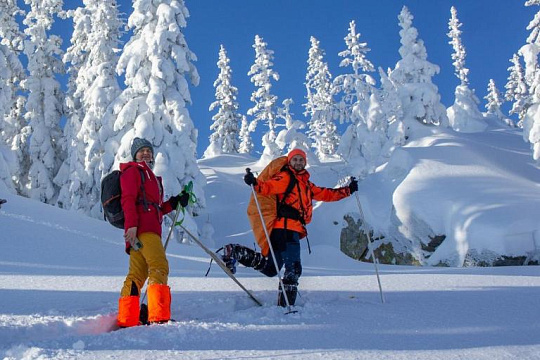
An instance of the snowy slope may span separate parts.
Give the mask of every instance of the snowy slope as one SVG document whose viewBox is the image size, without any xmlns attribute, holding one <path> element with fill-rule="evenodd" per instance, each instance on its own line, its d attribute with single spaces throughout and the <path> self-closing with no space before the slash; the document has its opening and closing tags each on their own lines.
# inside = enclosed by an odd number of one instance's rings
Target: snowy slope
<svg viewBox="0 0 540 360">
<path fill-rule="evenodd" d="M 381 303 L 373 265 L 355 262 L 338 252 L 339 214 L 354 210 L 354 199 L 318 207 L 310 230 L 313 254 L 303 251 L 304 273 L 301 279 L 297 314 L 283 315 L 283 309 L 276 307 L 277 279 L 266 278 L 249 269 L 239 268 L 238 278 L 266 304 L 259 308 L 214 265 L 208 278 L 203 276 L 209 266 L 207 256 L 195 246 L 171 242 L 168 251 L 171 273 L 170 281 L 173 297 L 172 315 L 178 321 L 165 325 L 135 328 L 111 332 L 120 288 L 127 269 L 128 257 L 124 254 L 120 231 L 105 223 L 0 191 L 0 196 L 9 200 L 0 210 L 0 354 L 7 359 L 173 359 L 273 359 L 531 359 L 540 358 L 540 326 L 537 322 L 540 291 L 540 268 L 536 266 L 495 268 L 420 268 L 384 265 L 379 268 L 386 302 Z M 241 180 L 245 167 L 254 167 L 255 159 L 243 156 L 224 156 L 200 161 L 201 169 L 208 179 L 206 190 L 208 210 L 197 219 L 201 228 L 212 226 L 215 248 L 226 242 L 252 243 L 244 213 L 249 190 Z M 314 183 L 330 187 L 347 175 L 340 164 L 312 167 Z M 375 186 L 366 192 L 372 178 L 362 182 L 362 198 L 380 195 L 391 186 Z M 505 165 L 509 172 L 518 165 L 510 162 Z M 374 212 L 381 204 L 376 203 L 369 211 Z M 518 172 L 522 181 L 527 176 Z"/>
</svg>

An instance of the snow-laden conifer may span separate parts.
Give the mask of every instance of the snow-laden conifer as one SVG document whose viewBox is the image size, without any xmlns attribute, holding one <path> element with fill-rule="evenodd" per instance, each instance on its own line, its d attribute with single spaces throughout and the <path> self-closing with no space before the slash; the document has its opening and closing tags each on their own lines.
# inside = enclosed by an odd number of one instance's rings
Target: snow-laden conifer
<svg viewBox="0 0 540 360">
<path fill-rule="evenodd" d="M 28 167 L 28 148 L 26 144 L 28 131 L 24 130 L 26 125 L 23 114 L 25 100 L 21 91 L 21 82 L 25 77 L 24 70 L 19 58 L 24 46 L 24 36 L 15 17 L 25 13 L 18 7 L 16 0 L 1 0 L 0 5 L 0 55 L 1 59 L 0 72 L 0 125 L 0 146 L 4 146 L 4 156 L 0 159 L 3 163 L 3 177 L 10 191 L 16 190 L 20 192 L 27 177 Z"/>
<path fill-rule="evenodd" d="M 84 0 L 84 8 L 79 8 L 72 12 L 74 28 L 70 47 L 64 57 L 64 61 L 70 64 L 67 102 L 68 118 L 64 132 L 70 143 L 68 157 L 56 179 L 62 187 L 58 201 L 64 207 L 102 218 L 100 202 L 100 180 L 106 174 L 101 164 L 104 148 L 103 142 L 107 139 L 99 139 L 99 130 L 103 125 L 103 119 L 107 108 L 120 91 L 115 74 L 115 69 L 118 58 L 116 54 L 119 42 L 121 22 L 119 16 L 116 1 Z"/>
<path fill-rule="evenodd" d="M 447 126 L 448 120 L 445 107 L 441 104 L 437 86 L 432 83 L 432 77 L 439 73 L 439 67 L 427 61 L 427 52 L 422 40 L 418 38 L 418 31 L 412 24 L 413 16 L 405 5 L 398 17 L 401 29 L 399 33 L 401 46 L 399 50 L 401 58 L 389 75 L 391 79 L 396 86 L 402 103 L 403 119 L 406 130 L 406 135 L 410 135 L 418 123 Z"/>
<path fill-rule="evenodd" d="M 498 89 L 493 79 L 490 79 L 488 85 L 487 94 L 484 98 L 487 102 L 485 106 L 487 111 L 486 116 L 493 119 L 501 125 L 507 125 L 505 126 L 515 127 L 514 123 L 501 112 L 501 107 L 504 102 L 504 98 L 502 94 Z"/>
<path fill-rule="evenodd" d="M 538 62 L 538 56 L 540 52 L 540 11 L 538 11 L 533 19 L 526 28 L 532 32 L 527 39 L 527 44 L 520 48 L 519 53 L 524 58 L 525 64 L 525 78 L 530 96 L 530 104 L 523 119 L 523 138 L 531 144 L 534 159 L 540 162 L 540 74 Z M 527 6 L 540 5 L 540 0 L 529 0 L 524 4 Z"/>
<path fill-rule="evenodd" d="M 459 29 L 462 25 L 457 16 L 457 10 L 452 5 L 451 10 L 451 17 L 449 21 L 449 31 L 447 35 L 451 39 L 449 43 L 452 45 L 454 51 L 452 58 L 456 77 L 460 80 L 460 84 L 455 88 L 455 102 L 447 111 L 449 122 L 454 130 L 462 132 L 479 132 L 484 130 L 487 126 L 478 107 L 480 103 L 475 93 L 474 89 L 470 89 L 468 77 L 469 69 L 465 67 L 466 50 L 461 40 L 462 31 Z"/>
<path fill-rule="evenodd" d="M 15 192 L 15 185 L 11 176 L 17 169 L 15 158 L 15 154 L 11 149 L 11 139 L 16 128 L 6 119 L 9 115 L 16 99 L 14 93 L 16 89 L 15 85 L 13 81 L 15 77 L 14 73 L 21 70 L 20 64 L 15 53 L 9 49 L 6 45 L 0 44 L 0 180 L 11 192 Z"/>
<path fill-rule="evenodd" d="M 268 129 L 263 136 L 262 143 L 264 148 L 263 153 L 260 159 L 261 163 L 267 163 L 280 155 L 279 149 L 275 143 L 276 135 L 276 119 L 277 107 L 276 109 L 277 96 L 272 94 L 272 80 L 279 81 L 279 74 L 273 70 L 273 66 L 274 52 L 267 48 L 267 44 L 260 36 L 256 35 L 254 44 L 252 46 L 255 50 L 255 60 L 248 73 L 251 82 L 255 85 L 256 89 L 252 94 L 250 99 L 255 105 L 247 111 L 248 115 L 253 116 L 253 120 L 250 124 L 250 130 L 253 132 L 259 122 L 264 122 Z"/>
<path fill-rule="evenodd" d="M 30 8 L 23 22 L 26 27 L 24 32 L 27 37 L 23 51 L 28 59 L 28 77 L 23 83 L 23 87 L 28 93 L 25 117 L 29 124 L 30 130 L 29 150 L 30 158 L 28 193 L 30 197 L 46 203 L 54 203 L 58 192 L 57 186 L 53 183 L 53 179 L 64 159 L 61 149 L 62 133 L 59 123 L 63 113 L 63 96 L 56 76 L 65 72 L 61 58 L 62 54 L 61 45 L 62 41 L 60 37 L 53 35 L 47 35 L 54 21 L 54 16 L 62 11 L 63 0 L 50 0 L 46 2 L 39 0 L 24 0 Z"/>
<path fill-rule="evenodd" d="M 356 166 L 359 168 L 363 167 L 363 152 L 362 154 L 363 141 L 360 136 L 359 132 L 363 133 L 362 137 L 365 141 L 370 142 L 366 138 L 370 132 L 367 129 L 368 115 L 370 104 L 370 98 L 375 89 L 375 81 L 373 77 L 366 73 L 375 71 L 374 65 L 367 59 L 367 54 L 370 50 L 367 46 L 367 44 L 360 41 L 361 34 L 356 31 L 355 21 L 351 21 L 349 25 L 349 34 L 344 38 L 347 49 L 337 54 L 344 59 L 340 62 L 340 67 L 350 67 L 353 71 L 336 77 L 333 83 L 333 94 L 340 98 L 337 108 L 337 116 L 341 123 L 348 122 L 352 123 L 348 127 L 339 146 L 337 150 L 341 157 L 347 160 L 356 162 Z"/>
<path fill-rule="evenodd" d="M 363 101 L 367 102 L 375 84 L 374 78 L 366 73 L 376 71 L 373 65 L 367 58 L 367 53 L 371 50 L 366 43 L 360 41 L 361 34 L 356 31 L 355 21 L 351 21 L 349 25 L 349 32 L 344 39 L 347 49 L 337 54 L 343 58 L 339 65 L 341 67 L 351 68 L 352 72 L 337 76 L 333 83 L 333 94 L 339 97 L 338 116 L 340 123 L 345 123 L 350 122 L 354 124 L 358 123 L 363 115 L 351 109 Z"/>
<path fill-rule="evenodd" d="M 294 114 L 291 112 L 290 107 L 293 103 L 293 99 L 285 99 L 282 103 L 282 107 L 278 108 L 278 112 L 277 116 L 285 121 L 284 129 L 279 132 L 276 139 L 276 143 L 279 147 L 283 155 L 296 148 L 302 149 L 306 152 L 308 159 L 308 163 L 313 164 L 319 161 L 311 151 L 311 140 L 301 131 L 307 126 L 303 121 L 294 119 Z"/>
<path fill-rule="evenodd" d="M 506 91 L 505 94 L 505 99 L 508 101 L 512 101 L 512 107 L 508 114 L 517 114 L 519 120 L 517 126 L 521 128 L 523 127 L 523 119 L 530 105 L 531 98 L 529 95 L 527 84 L 525 80 L 524 70 L 520 62 L 519 54 L 514 54 L 510 61 L 513 65 L 508 68 L 509 74 L 508 80 L 505 86 Z"/>
<path fill-rule="evenodd" d="M 239 149 L 239 153 L 248 154 L 253 150 L 254 145 L 252 141 L 250 127 L 250 125 L 245 115 L 242 115 L 241 124 L 239 135 L 240 140 Z"/>
<path fill-rule="evenodd" d="M 381 88 L 377 93 L 379 97 L 379 101 L 382 105 L 381 108 L 384 112 L 384 116 L 388 123 L 387 130 L 387 134 L 388 142 L 383 150 L 384 156 L 389 157 L 394 149 L 399 146 L 404 145 L 406 140 L 405 136 L 405 128 L 402 120 L 403 116 L 402 106 L 396 85 L 392 81 L 384 70 L 379 67 L 379 71 L 381 82 Z"/>
<path fill-rule="evenodd" d="M 213 132 L 210 136 L 210 143 L 205 152 L 203 157 L 209 157 L 218 155 L 224 153 L 239 153 L 239 129 L 242 116 L 238 111 L 239 107 L 236 97 L 239 90 L 232 85 L 232 71 L 229 65 L 230 61 L 223 45 L 220 45 L 219 58 L 217 65 L 220 70 L 218 77 L 214 83 L 216 101 L 211 104 L 209 110 L 211 111 L 218 107 L 218 112 L 212 118 L 213 122 L 210 128 Z"/>
<path fill-rule="evenodd" d="M 128 19 L 128 27 L 133 30 L 133 35 L 125 46 L 117 67 L 118 73 L 125 76 L 126 87 L 114 102 L 108 115 L 112 117 L 102 128 L 101 139 L 107 139 L 103 156 L 103 168 L 107 171 L 118 167 L 119 163 L 133 160 L 130 152 L 132 141 L 135 137 L 145 138 L 153 144 L 155 161 L 154 172 L 163 177 L 166 196 L 179 194 L 184 185 L 192 181 L 199 201 L 197 206 L 204 206 L 204 197 L 203 192 L 204 178 L 198 167 L 196 160 L 197 133 L 186 106 L 192 103 L 187 80 L 198 86 L 199 76 L 193 62 L 197 60 L 195 55 L 189 48 L 183 33 L 189 13 L 182 0 L 140 0 L 133 3 L 133 12 Z"/>
<path fill-rule="evenodd" d="M 333 120 L 334 107 L 335 105 L 332 93 L 332 76 L 329 70 L 328 65 L 324 60 L 325 52 L 320 46 L 319 41 L 314 37 L 310 38 L 311 45 L 308 54 L 308 65 L 305 84 L 307 92 L 304 115 L 309 118 L 308 125 L 308 135 L 311 140 L 315 153 L 319 159 L 323 160 L 327 157 L 335 155 L 338 144 L 340 139 L 337 133 L 337 128 Z"/>
</svg>

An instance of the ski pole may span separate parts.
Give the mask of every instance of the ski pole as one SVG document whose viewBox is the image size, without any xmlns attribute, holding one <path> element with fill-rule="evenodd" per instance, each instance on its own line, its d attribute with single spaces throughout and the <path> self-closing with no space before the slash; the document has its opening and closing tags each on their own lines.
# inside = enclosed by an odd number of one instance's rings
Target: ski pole
<svg viewBox="0 0 540 360">
<path fill-rule="evenodd" d="M 178 224 L 183 230 L 185 232 L 192 238 L 195 243 L 201 247 L 218 265 L 237 285 L 248 294 L 251 299 L 260 306 L 263 306 L 263 303 L 255 297 L 253 293 L 242 285 L 238 280 L 230 271 L 225 265 L 221 259 L 213 252 L 208 248 L 194 235 L 185 227 L 181 224 Z"/>
<path fill-rule="evenodd" d="M 167 237 L 164 245 L 164 249 L 166 250 L 172 233 L 174 228 L 176 225 L 180 225 L 182 222 L 177 223 L 177 220 L 180 212 L 185 213 L 185 208 L 183 208 L 178 202 L 175 215 Z M 184 187 L 183 191 L 189 194 L 189 202 L 194 204 L 197 200 L 192 190 L 193 186 L 193 182 L 191 181 Z"/>
<path fill-rule="evenodd" d="M 365 227 L 368 239 L 368 249 L 370 250 L 370 254 L 373 259 L 376 275 L 380 292 L 381 302 L 385 304 L 385 301 L 381 284 L 378 268 L 378 261 L 376 257 L 375 256 L 373 249 L 373 241 L 372 243 L 370 232 L 366 222 L 358 194 L 357 192 L 355 195 L 360 214 L 361 220 Z M 354 180 L 354 177 L 351 179 Z"/>
<path fill-rule="evenodd" d="M 168 234 L 168 235 L 164 244 L 164 252 L 166 252 L 167 247 L 174 228 L 177 223 L 178 215 L 179 217 L 180 212 L 184 213 L 184 208 L 178 203 L 176 208 L 176 212 Z M 141 322 L 146 322 L 148 318 L 148 308 L 145 302 L 148 290 L 146 289 L 141 301 L 140 318 Z M 192 191 L 193 184 L 190 180 L 189 184 L 184 187 L 184 191 L 190 194 L 190 202 L 196 202 L 196 198 Z"/>
<path fill-rule="evenodd" d="M 255 202 L 260 218 L 261 222 L 266 238 L 274 264 L 279 281 L 280 286 L 283 293 L 284 297 L 287 307 L 287 314 L 297 312 L 292 310 L 288 297 L 285 291 L 285 287 L 281 278 L 281 272 L 277 265 L 277 261 L 275 255 L 266 226 L 258 200 L 255 190 L 253 185 L 250 185 Z M 251 168 L 246 168 L 246 172 L 249 173 L 251 172 Z"/>
</svg>

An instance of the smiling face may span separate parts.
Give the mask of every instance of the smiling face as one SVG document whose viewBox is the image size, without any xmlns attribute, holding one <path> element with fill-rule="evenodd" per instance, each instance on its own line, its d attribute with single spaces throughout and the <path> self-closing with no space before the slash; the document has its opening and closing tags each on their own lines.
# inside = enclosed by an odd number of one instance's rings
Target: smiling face
<svg viewBox="0 0 540 360">
<path fill-rule="evenodd" d="M 149 164 L 153 162 L 153 153 L 151 148 L 147 147 L 144 147 L 139 150 L 138 150 L 136 154 L 135 159 L 138 163 L 143 161 Z"/>
<path fill-rule="evenodd" d="M 303 156 L 299 155 L 296 155 L 292 157 L 289 163 L 292 168 L 296 171 L 298 172 L 304 170 L 304 169 L 306 165 L 306 161 Z"/>
</svg>

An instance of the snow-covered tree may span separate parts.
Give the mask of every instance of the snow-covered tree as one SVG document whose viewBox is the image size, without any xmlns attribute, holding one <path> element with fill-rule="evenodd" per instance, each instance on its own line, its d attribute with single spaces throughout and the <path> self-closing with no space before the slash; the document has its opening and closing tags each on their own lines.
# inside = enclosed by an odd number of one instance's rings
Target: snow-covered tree
<svg viewBox="0 0 540 360">
<path fill-rule="evenodd" d="M 396 86 L 402 103 L 403 119 L 406 130 L 406 135 L 410 135 L 417 123 L 447 126 L 448 120 L 445 107 L 441 104 L 437 86 L 432 83 L 432 77 L 439 73 L 439 67 L 427 61 L 427 52 L 422 40 L 418 38 L 418 30 L 412 26 L 413 16 L 405 5 L 398 17 L 401 29 L 399 33 L 401 46 L 399 50 L 401 58 L 388 76 Z"/>
<path fill-rule="evenodd" d="M 196 154 L 197 132 L 186 107 L 191 101 L 187 78 L 193 85 L 198 85 L 199 76 L 193 63 L 197 58 L 189 48 L 183 33 L 189 13 L 183 0 L 140 0 L 133 3 L 133 11 L 128 20 L 128 27 L 133 30 L 133 35 L 125 46 L 117 67 L 118 74 L 125 76 L 126 87 L 114 102 L 108 115 L 113 117 L 103 126 L 100 137 L 110 139 L 104 144 L 105 150 L 102 159 L 105 172 L 118 167 L 118 163 L 132 160 L 130 152 L 132 140 L 136 137 L 145 138 L 154 145 L 155 173 L 163 177 L 166 196 L 177 194 L 192 180 L 199 202 L 197 207 L 204 206 L 204 196 L 203 192 L 204 178 L 197 165 Z"/>
<path fill-rule="evenodd" d="M 319 161 L 311 151 L 311 140 L 301 131 L 306 127 L 305 123 L 299 120 L 295 120 L 289 106 L 294 103 L 292 99 L 285 99 L 282 103 L 283 107 L 279 107 L 277 116 L 285 121 L 285 128 L 279 132 L 276 139 L 276 143 L 279 147 L 282 154 L 287 153 L 293 149 L 300 148 L 306 152 L 308 159 L 308 163 L 316 163 Z"/>
<path fill-rule="evenodd" d="M 10 191 L 15 192 L 15 185 L 12 179 L 12 173 L 16 169 L 14 158 L 14 154 L 11 150 L 11 145 L 10 141 L 13 134 L 14 128 L 5 119 L 9 114 L 16 98 L 14 95 L 15 89 L 15 85 L 13 81 L 14 77 L 14 71 L 21 71 L 20 63 L 15 55 L 6 45 L 0 44 L 0 182 L 3 182 Z"/>
<path fill-rule="evenodd" d="M 74 28 L 70 47 L 64 57 L 64 61 L 70 64 L 67 105 L 69 118 L 64 130 L 69 151 L 68 158 L 56 179 L 61 187 L 58 203 L 65 208 L 76 210 L 102 219 L 100 199 L 100 180 L 105 174 L 101 164 L 104 148 L 102 141 L 99 137 L 99 130 L 103 125 L 103 119 L 108 105 L 118 96 L 120 89 L 115 77 L 115 69 L 118 58 L 115 52 L 119 45 L 120 28 L 122 24 L 119 17 L 116 1 L 84 0 L 84 8 L 79 8 L 72 12 Z"/>
<path fill-rule="evenodd" d="M 474 90 L 469 88 L 469 82 L 468 77 L 469 69 L 465 67 L 466 50 L 461 40 L 462 31 L 459 29 L 462 25 L 459 21 L 456 8 L 451 6 L 451 17 L 449 21 L 449 31 L 447 35 L 451 39 L 449 43 L 452 45 L 454 51 L 452 58 L 456 76 L 460 81 L 460 85 L 456 87 L 455 94 L 455 102 L 447 111 L 450 124 L 454 130 L 464 132 L 478 132 L 483 131 L 487 127 L 482 114 L 478 108 L 479 100 L 476 96 Z"/>
<path fill-rule="evenodd" d="M 25 117 L 29 124 L 31 134 L 29 146 L 30 161 L 28 191 L 30 197 L 46 203 L 54 203 L 58 192 L 57 186 L 53 183 L 53 179 L 64 159 L 60 146 L 61 142 L 61 134 L 60 121 L 63 111 L 63 96 L 56 76 L 63 73 L 64 69 L 62 61 L 61 38 L 57 36 L 47 34 L 53 24 L 55 15 L 62 12 L 63 0 L 52 0 L 45 2 L 41 0 L 24 0 L 30 9 L 23 22 L 26 27 L 24 31 L 27 37 L 24 48 L 24 52 L 28 59 L 28 77 L 23 83 L 23 87 L 28 93 Z"/>
<path fill-rule="evenodd" d="M 307 102 L 303 105 L 305 109 L 304 115 L 309 118 L 308 127 L 308 135 L 311 140 L 317 156 L 320 159 L 335 155 L 339 140 L 339 136 L 337 133 L 337 128 L 333 121 L 334 103 L 332 92 L 332 76 L 328 69 L 328 65 L 324 60 L 325 52 L 320 46 L 319 42 L 315 37 L 311 37 L 311 46 L 308 53 L 308 65 L 305 84 L 307 92 L 306 98 Z"/>
<path fill-rule="evenodd" d="M 387 123 L 387 142 L 382 151 L 382 155 L 388 158 L 396 147 L 404 145 L 406 140 L 405 135 L 405 128 L 402 120 L 403 116 L 403 113 L 397 88 L 382 68 L 379 68 L 379 72 L 381 81 L 381 89 L 376 93 L 380 104 L 380 108 L 383 112 L 383 116 Z"/>
<path fill-rule="evenodd" d="M 20 191 L 27 176 L 28 166 L 28 148 L 24 146 L 18 146 L 26 143 L 28 131 L 24 130 L 26 123 L 23 116 L 24 104 L 25 100 L 20 91 L 21 82 L 25 77 L 24 70 L 19 58 L 23 48 L 23 34 L 20 29 L 16 17 L 25 13 L 18 7 L 16 0 L 1 0 L 0 5 L 0 121 L 0 146 L 4 147 L 4 157 L 0 156 L 0 161 L 3 162 L 4 177 L 7 187 L 12 191 L 16 190 Z M 24 137 L 23 142 L 19 144 L 19 140 Z"/>
<path fill-rule="evenodd" d="M 224 153 L 238 153 L 239 145 L 239 126 L 242 116 L 238 111 L 239 106 L 236 97 L 238 89 L 232 85 L 232 71 L 229 65 L 230 60 L 227 56 L 227 52 L 222 44 L 219 53 L 219 59 L 217 64 L 220 71 L 217 79 L 214 83 L 216 101 L 211 104 L 209 110 L 211 111 L 218 107 L 218 112 L 212 117 L 213 123 L 210 128 L 213 132 L 210 136 L 210 143 L 204 154 L 204 158 L 218 155 Z"/>
<path fill-rule="evenodd" d="M 349 25 L 349 34 L 344 38 L 347 49 L 337 54 L 344 59 L 339 64 L 340 67 L 351 67 L 353 71 L 336 77 L 333 83 L 333 96 L 340 96 L 340 100 L 337 108 L 338 110 L 337 116 L 342 123 L 350 122 L 356 125 L 359 121 L 366 120 L 361 118 L 364 114 L 358 112 L 358 107 L 361 102 L 367 103 L 374 86 L 375 81 L 372 76 L 365 73 L 376 71 L 373 65 L 367 58 L 367 53 L 372 50 L 367 47 L 367 43 L 359 41 L 361 34 L 356 32 L 355 22 L 351 21 Z M 357 111 L 353 111 L 353 107 L 357 107 Z"/>
<path fill-rule="evenodd" d="M 486 113 L 487 117 L 492 118 L 499 123 L 511 127 L 515 127 L 514 123 L 503 114 L 501 110 L 501 106 L 504 102 L 504 98 L 502 94 L 498 89 L 493 79 L 490 79 L 488 85 L 487 94 L 484 98 L 487 102 L 485 106 L 487 111 Z"/>
<path fill-rule="evenodd" d="M 24 45 L 24 36 L 15 17 L 24 15 L 24 11 L 21 10 L 17 4 L 17 0 L 0 0 L 0 43 L 6 46 L 11 50 L 17 53 L 22 52 Z"/>
<path fill-rule="evenodd" d="M 239 134 L 240 142 L 239 149 L 239 153 L 250 154 L 253 149 L 254 146 L 252 140 L 250 133 L 251 133 L 249 123 L 246 116 L 242 115 L 241 125 Z"/>
<path fill-rule="evenodd" d="M 361 34 L 356 32 L 355 22 L 351 20 L 348 35 L 344 38 L 347 49 L 337 54 L 344 59 L 340 62 L 340 67 L 352 67 L 352 72 L 337 76 L 333 83 L 333 94 L 341 98 L 337 107 L 337 116 L 341 123 L 348 122 L 352 123 L 348 127 L 343 137 L 346 141 L 341 141 L 337 151 L 346 160 L 355 160 L 356 163 L 361 162 L 363 144 L 358 132 L 363 132 L 363 137 L 367 136 L 367 121 L 370 104 L 370 96 L 374 92 L 375 81 L 373 77 L 366 73 L 375 71 L 374 65 L 366 58 L 367 54 L 370 50 L 365 43 L 360 42 L 360 38 Z"/>
<path fill-rule="evenodd" d="M 532 32 L 527 39 L 527 44 L 520 48 L 519 53 L 524 58 L 525 64 L 525 80 L 527 84 L 530 96 L 530 104 L 523 119 L 523 136 L 524 140 L 530 142 L 533 152 L 533 158 L 540 162 L 540 74 L 538 62 L 538 56 L 540 52 L 540 10 L 526 28 Z M 527 6 L 540 5 L 540 0 L 529 0 L 524 4 Z"/>
<path fill-rule="evenodd" d="M 512 101 L 512 107 L 508 114 L 518 114 L 519 121 L 518 123 L 518 127 L 523 127 L 522 121 L 530 104 L 531 97 L 529 95 L 527 84 L 525 80 L 524 70 L 520 62 L 519 54 L 514 54 L 512 59 L 509 61 L 513 64 L 508 68 L 509 74 L 508 81 L 505 86 L 506 91 L 505 94 L 505 99 L 508 101 Z"/>
<path fill-rule="evenodd" d="M 252 94 L 250 99 L 255 105 L 246 112 L 254 118 L 250 125 L 250 131 L 254 131 L 258 123 L 262 121 L 268 127 L 268 131 L 264 134 L 262 140 L 264 149 L 261 158 L 261 163 L 267 163 L 280 155 L 279 148 L 275 145 L 276 133 L 276 115 L 277 111 L 276 107 L 277 97 L 271 93 L 272 84 L 272 80 L 279 81 L 279 74 L 273 70 L 274 51 L 267 49 L 267 43 L 260 37 L 256 34 L 254 45 L 252 46 L 255 50 L 255 61 L 247 75 L 251 76 L 250 80 L 257 88 Z"/>
</svg>

